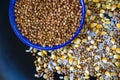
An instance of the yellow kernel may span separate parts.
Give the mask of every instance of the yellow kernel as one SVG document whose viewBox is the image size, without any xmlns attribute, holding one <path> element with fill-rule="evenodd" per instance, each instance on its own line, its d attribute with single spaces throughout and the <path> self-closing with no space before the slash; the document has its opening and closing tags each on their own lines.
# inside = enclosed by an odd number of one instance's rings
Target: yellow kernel
<svg viewBox="0 0 120 80">
<path fill-rule="evenodd" d="M 88 79 L 90 78 L 89 75 L 84 75 L 86 76 L 83 78 Z"/>
<path fill-rule="evenodd" d="M 76 38 L 73 42 L 76 44 L 80 44 L 81 40 L 78 38 Z"/>
<path fill-rule="evenodd" d="M 120 59 L 120 55 L 117 54 L 115 55 L 114 56 L 115 59 Z"/>
<path fill-rule="evenodd" d="M 99 29 L 96 29 L 95 33 L 98 34 L 100 32 Z"/>
<path fill-rule="evenodd" d="M 88 9 L 86 13 L 88 13 L 86 14 L 90 16 L 91 14 L 92 16 L 92 12 L 89 10 Z"/>
<path fill-rule="evenodd" d="M 69 64 L 72 64 L 73 62 L 73 58 L 69 58 Z"/>
<path fill-rule="evenodd" d="M 116 50 L 116 45 L 113 45 L 112 48 L 112 50 Z"/>
<path fill-rule="evenodd" d="M 99 2 L 97 5 L 97 8 L 100 8 L 101 6 L 101 4 Z"/>
<path fill-rule="evenodd" d="M 109 51 L 110 51 L 110 49 L 107 45 L 106 50 Z"/>
<path fill-rule="evenodd" d="M 105 35 L 107 33 L 105 31 L 101 31 L 101 35 Z"/>
<path fill-rule="evenodd" d="M 86 48 L 87 52 L 88 51 L 92 50 L 90 48 Z"/>
<path fill-rule="evenodd" d="M 76 65 L 78 66 L 76 67 L 80 69 L 82 67 L 80 65 Z"/>
<path fill-rule="evenodd" d="M 85 75 L 89 75 L 89 71 L 87 70 L 85 70 Z"/>
<path fill-rule="evenodd" d="M 96 19 L 96 16 L 90 16 L 92 17 L 89 19 L 94 20 Z"/>
<path fill-rule="evenodd" d="M 103 27 L 107 29 L 108 27 L 109 26 L 105 26 Z"/>
<path fill-rule="evenodd" d="M 104 11 L 106 10 L 102 9 L 101 8 L 100 13 L 104 14 L 106 12 Z"/>
<path fill-rule="evenodd" d="M 64 80 L 69 80 L 68 76 L 64 76 Z"/>
<path fill-rule="evenodd" d="M 107 58 L 102 58 L 102 61 L 105 63 L 107 63 Z"/>
<path fill-rule="evenodd" d="M 80 60 L 78 58 L 78 64 L 80 64 Z"/>
<path fill-rule="evenodd" d="M 117 28 L 119 28 L 120 30 L 120 23 L 117 23 Z"/>
<path fill-rule="evenodd" d="M 120 53 L 120 48 L 116 48 L 116 51 L 119 55 Z"/>
<path fill-rule="evenodd" d="M 61 71 L 61 67 L 60 66 L 56 66 L 56 70 Z"/>
<path fill-rule="evenodd" d="M 73 58 L 73 57 L 72 53 L 70 53 L 67 55 L 71 58 Z"/>
<path fill-rule="evenodd" d="M 59 60 L 58 58 L 57 63 L 60 63 L 60 59 Z"/>
<path fill-rule="evenodd" d="M 69 49 L 71 50 L 68 50 L 68 53 L 73 53 L 73 50 Z"/>
<path fill-rule="evenodd" d="M 118 67 L 120 67 L 120 62 L 115 62 L 115 65 Z"/>
<path fill-rule="evenodd" d="M 117 6 L 120 10 L 120 2 Z"/>
<path fill-rule="evenodd" d="M 100 29 L 101 27 L 102 29 L 102 25 L 101 24 L 97 24 L 96 28 Z"/>
<path fill-rule="evenodd" d="M 111 9 L 111 5 L 109 4 L 107 4 L 106 7 L 107 9 Z"/>
<path fill-rule="evenodd" d="M 96 23 L 91 23 L 90 26 L 92 28 L 93 28 L 98 24 Z"/>
<path fill-rule="evenodd" d="M 81 80 L 79 77 L 77 80 Z"/>
<path fill-rule="evenodd" d="M 88 41 L 86 40 L 88 39 L 83 39 L 82 41 L 83 43 Z"/>
<path fill-rule="evenodd" d="M 100 2 L 100 0 L 93 0 L 93 2 L 97 2 L 96 3 Z"/>
<path fill-rule="evenodd" d="M 104 14 L 102 13 L 101 13 L 98 15 L 102 18 L 104 18 Z M 103 22 L 104 22 L 104 21 L 103 20 Z"/>
<path fill-rule="evenodd" d="M 47 55 L 47 51 L 42 51 L 44 55 Z"/>
<path fill-rule="evenodd" d="M 118 7 L 115 5 L 113 5 L 111 8 L 112 12 L 113 11 Z"/>
<path fill-rule="evenodd" d="M 115 43 L 115 39 L 112 38 L 111 41 L 112 45 L 113 44 Z"/>
<path fill-rule="evenodd" d="M 56 55 L 52 54 L 51 58 L 54 60 L 58 57 Z"/>
<path fill-rule="evenodd" d="M 94 49 L 97 49 L 97 46 L 93 46 Z"/>
<path fill-rule="evenodd" d="M 95 74 L 99 77 L 101 74 L 102 73 L 99 73 Z"/>
<path fill-rule="evenodd" d="M 67 56 L 66 55 L 62 55 L 61 59 L 64 60 L 65 60 Z"/>
<path fill-rule="evenodd" d="M 72 67 L 71 65 L 70 70 L 73 71 L 74 69 L 73 65 Z"/>
<path fill-rule="evenodd" d="M 108 71 L 106 71 L 105 74 L 106 76 L 110 76 L 110 72 Z"/>
<path fill-rule="evenodd" d="M 117 73 L 115 72 L 111 72 L 111 76 L 117 76 Z"/>
<path fill-rule="evenodd" d="M 72 47 L 76 48 L 80 47 L 80 44 L 76 44 Z"/>
<path fill-rule="evenodd" d="M 96 69 L 94 70 L 99 71 L 100 67 L 98 66 L 94 68 Z"/>
</svg>

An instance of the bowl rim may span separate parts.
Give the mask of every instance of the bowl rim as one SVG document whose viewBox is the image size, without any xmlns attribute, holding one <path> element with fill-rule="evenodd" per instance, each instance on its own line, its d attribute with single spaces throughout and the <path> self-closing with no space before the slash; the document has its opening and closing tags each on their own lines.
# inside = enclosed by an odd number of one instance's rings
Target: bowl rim
<svg viewBox="0 0 120 80">
<path fill-rule="evenodd" d="M 22 34 L 18 29 L 17 24 L 15 20 L 16 16 L 15 18 L 14 9 L 14 7 L 17 0 L 10 0 L 9 13 L 9 18 L 11 26 L 17 37 L 25 44 L 31 47 L 41 50 L 53 50 L 61 48 L 66 46 L 72 42 L 79 34 L 83 26 L 85 18 L 86 11 L 85 7 L 84 0 L 79 0 L 80 4 L 82 7 L 82 17 L 80 21 L 80 25 L 74 36 L 69 40 L 66 42 L 60 45 L 56 45 L 52 47 L 47 46 L 45 47 L 42 46 L 38 44 L 34 44 L 27 39 L 27 38 L 22 35 Z"/>
</svg>

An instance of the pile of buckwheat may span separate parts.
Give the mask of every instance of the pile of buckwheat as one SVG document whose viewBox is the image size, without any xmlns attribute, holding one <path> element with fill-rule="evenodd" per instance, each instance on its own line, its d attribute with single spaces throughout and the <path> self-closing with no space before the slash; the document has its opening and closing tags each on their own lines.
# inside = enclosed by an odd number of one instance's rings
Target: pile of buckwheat
<svg viewBox="0 0 120 80">
<path fill-rule="evenodd" d="M 74 35 L 80 25 L 81 15 L 81 7 L 79 1 L 79 0 L 75 1 L 77 0 L 19 0 L 16 2 L 15 9 L 16 20 L 19 30 L 21 31 L 22 35 L 26 37 L 28 39 L 35 44 L 39 44 L 43 46 L 43 47 L 47 46 L 51 46 L 51 47 L 55 45 L 59 45 L 64 43 L 71 39 Z"/>
<path fill-rule="evenodd" d="M 27 52 L 31 52 L 34 57 L 36 57 L 36 60 L 34 61 L 36 68 L 37 74 L 34 76 L 39 78 L 39 77 L 43 76 L 44 79 L 49 80 L 54 80 L 54 77 L 53 72 L 57 72 L 59 74 L 63 74 L 66 76 L 60 76 L 60 79 L 69 80 L 89 80 L 90 78 L 90 76 L 97 77 L 97 80 L 120 80 L 120 1 L 118 0 L 84 0 L 86 5 L 86 9 L 87 11 L 85 23 L 81 33 L 79 35 L 71 44 L 63 48 L 57 50 L 51 51 L 44 51 L 31 48 L 28 50 L 25 51 Z"/>
</svg>

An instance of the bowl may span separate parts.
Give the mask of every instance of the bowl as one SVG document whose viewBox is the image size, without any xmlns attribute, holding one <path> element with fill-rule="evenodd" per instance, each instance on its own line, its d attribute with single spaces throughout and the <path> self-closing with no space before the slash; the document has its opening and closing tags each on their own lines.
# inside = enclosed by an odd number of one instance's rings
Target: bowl
<svg viewBox="0 0 120 80">
<path fill-rule="evenodd" d="M 17 36 L 22 42 L 31 47 L 41 50 L 53 50 L 61 48 L 66 46 L 72 42 L 79 34 L 83 26 L 85 18 L 86 11 L 85 8 L 84 0 L 81 0 L 79 1 L 81 6 L 82 6 L 82 17 L 80 21 L 80 25 L 76 32 L 72 38 L 66 42 L 60 45 L 56 45 L 52 47 L 48 46 L 44 47 L 38 44 L 35 44 L 30 41 L 25 37 L 24 37 L 18 29 L 17 24 L 15 20 L 16 17 L 14 11 L 14 7 L 17 0 L 10 0 L 9 13 L 9 18 L 11 26 L 13 30 Z"/>
</svg>

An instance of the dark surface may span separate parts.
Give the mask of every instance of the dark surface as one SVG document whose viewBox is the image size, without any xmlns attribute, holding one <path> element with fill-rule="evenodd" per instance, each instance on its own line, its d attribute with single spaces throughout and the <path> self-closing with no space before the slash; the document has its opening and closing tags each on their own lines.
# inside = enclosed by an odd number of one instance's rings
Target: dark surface
<svg viewBox="0 0 120 80">
<path fill-rule="evenodd" d="M 35 72 L 36 73 L 34 64 L 33 61 L 34 63 L 34 58 L 29 53 L 25 53 L 25 50 L 29 48 L 29 47 L 22 43 L 16 36 L 13 31 L 9 22 L 8 10 L 9 4 L 9 0 L 3 0 L 1 1 L 0 2 L 0 80 L 37 80 L 34 76 Z"/>
<path fill-rule="evenodd" d="M 0 2 L 0 80 L 43 80 L 42 78 L 38 79 L 34 77 L 35 72 L 36 74 L 34 63 L 33 64 L 34 60 L 34 59 L 31 54 L 27 53 L 25 53 L 25 50 L 29 48 L 29 47 L 22 43 L 17 37 L 14 33 L 9 22 L 8 10 L 9 6 L 9 0 L 3 0 L 1 1 Z M 55 80 L 58 80 L 58 76 L 59 75 L 55 74 Z M 96 80 L 92 78 L 91 78 L 91 80 Z"/>
</svg>

